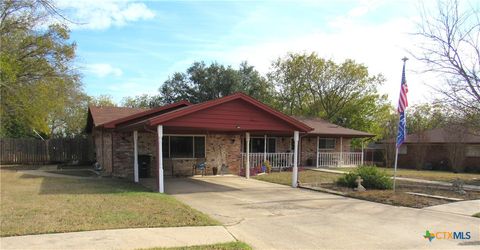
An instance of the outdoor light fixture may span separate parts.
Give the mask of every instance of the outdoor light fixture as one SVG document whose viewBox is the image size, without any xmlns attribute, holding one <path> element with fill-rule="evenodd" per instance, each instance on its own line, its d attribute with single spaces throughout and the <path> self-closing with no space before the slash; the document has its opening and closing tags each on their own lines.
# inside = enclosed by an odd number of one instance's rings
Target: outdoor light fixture
<svg viewBox="0 0 480 250">
<path fill-rule="evenodd" d="M 234 144 L 235 142 L 235 138 L 232 138 L 231 140 L 231 144 Z"/>
<path fill-rule="evenodd" d="M 236 128 L 238 129 L 242 128 L 238 125 L 236 125 Z"/>
</svg>

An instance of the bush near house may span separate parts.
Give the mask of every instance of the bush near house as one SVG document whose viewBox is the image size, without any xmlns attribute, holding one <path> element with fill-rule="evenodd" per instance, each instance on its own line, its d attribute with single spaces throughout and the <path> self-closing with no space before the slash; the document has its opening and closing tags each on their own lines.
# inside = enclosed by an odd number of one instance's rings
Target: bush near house
<svg viewBox="0 0 480 250">
<path fill-rule="evenodd" d="M 390 177 L 386 171 L 381 170 L 375 166 L 361 166 L 354 170 L 345 174 L 338 179 L 337 182 L 338 185 L 353 188 L 357 187 L 356 179 L 360 176 L 363 180 L 362 184 L 365 188 L 370 189 L 378 189 L 383 190 L 388 189 L 392 189 L 393 185 L 392 181 Z"/>
</svg>

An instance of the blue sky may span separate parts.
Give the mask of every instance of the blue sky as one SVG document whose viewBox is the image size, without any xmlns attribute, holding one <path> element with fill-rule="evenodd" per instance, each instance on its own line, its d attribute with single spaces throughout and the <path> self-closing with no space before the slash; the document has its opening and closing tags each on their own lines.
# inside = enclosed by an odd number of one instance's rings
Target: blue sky
<svg viewBox="0 0 480 250">
<path fill-rule="evenodd" d="M 263 74 L 267 72 L 273 60 L 290 52 L 317 52 L 320 56 L 340 62 L 348 58 L 367 65 L 373 74 L 382 73 L 388 79 L 380 92 L 389 94 L 392 103 L 397 102 L 401 68 L 401 58 L 407 54 L 405 49 L 412 49 L 415 39 L 408 33 L 415 31 L 415 23 L 418 19 L 418 2 L 409 0 L 391 1 L 365 0 L 361 1 L 182 1 L 60 1 L 56 4 L 72 19 L 80 24 L 71 24 L 71 39 L 77 43 L 77 64 L 82 72 L 84 87 L 88 94 L 96 96 L 103 94 L 111 95 L 118 103 L 123 97 L 144 94 L 156 94 L 159 86 L 175 71 L 184 71 L 195 61 L 216 62 L 237 67 L 241 61 L 247 61 Z M 408 70 L 410 97 L 413 103 L 422 102 L 430 96 L 430 90 L 426 85 L 433 78 Z M 407 67 L 418 69 L 422 66 L 411 59 Z"/>
</svg>

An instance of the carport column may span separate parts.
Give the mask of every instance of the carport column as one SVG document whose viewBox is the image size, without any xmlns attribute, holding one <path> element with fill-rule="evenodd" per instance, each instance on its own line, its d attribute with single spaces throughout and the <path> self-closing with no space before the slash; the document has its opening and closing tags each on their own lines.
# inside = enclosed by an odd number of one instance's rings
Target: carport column
<svg viewBox="0 0 480 250">
<path fill-rule="evenodd" d="M 250 133 L 248 132 L 246 132 L 246 162 L 245 173 L 245 177 L 248 179 L 250 176 Z"/>
<path fill-rule="evenodd" d="M 163 153 L 162 146 L 163 132 L 163 128 L 162 124 L 157 126 L 158 146 L 158 183 L 159 191 L 160 193 L 164 193 L 164 182 L 163 163 Z"/>
<path fill-rule="evenodd" d="M 343 137 L 340 137 L 340 166 L 343 166 Z"/>
<path fill-rule="evenodd" d="M 138 131 L 135 130 L 133 133 L 134 149 L 134 182 L 138 183 L 139 181 L 139 175 L 138 158 Z"/>
<path fill-rule="evenodd" d="M 361 165 L 364 165 L 364 143 L 362 139 L 361 144 L 362 153 L 361 156 Z"/>
<path fill-rule="evenodd" d="M 317 140 L 316 153 L 316 166 L 318 169 L 319 165 L 319 136 L 317 136 Z"/>
<path fill-rule="evenodd" d="M 298 177 L 298 149 L 299 135 L 299 131 L 294 131 L 294 159 L 292 173 L 292 187 L 297 187 Z"/>
<path fill-rule="evenodd" d="M 265 133 L 264 138 L 264 164 L 267 159 L 266 155 L 267 151 L 267 136 Z"/>
</svg>

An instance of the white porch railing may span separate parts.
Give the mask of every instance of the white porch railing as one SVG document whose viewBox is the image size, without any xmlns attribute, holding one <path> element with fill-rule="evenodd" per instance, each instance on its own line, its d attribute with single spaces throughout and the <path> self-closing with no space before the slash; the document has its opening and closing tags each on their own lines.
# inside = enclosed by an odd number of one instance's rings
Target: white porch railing
<svg viewBox="0 0 480 250">
<path fill-rule="evenodd" d="M 263 164 L 264 161 L 266 160 L 270 162 L 272 169 L 277 170 L 281 170 L 285 168 L 292 167 L 293 165 L 293 153 L 250 153 L 250 166 L 251 168 L 256 167 Z M 242 163 L 242 167 L 243 169 L 246 165 L 246 153 L 241 153 Z"/>
<path fill-rule="evenodd" d="M 318 152 L 318 157 L 317 155 L 318 162 L 317 167 L 335 167 L 356 166 L 363 165 L 363 156 L 362 152 Z"/>
</svg>

